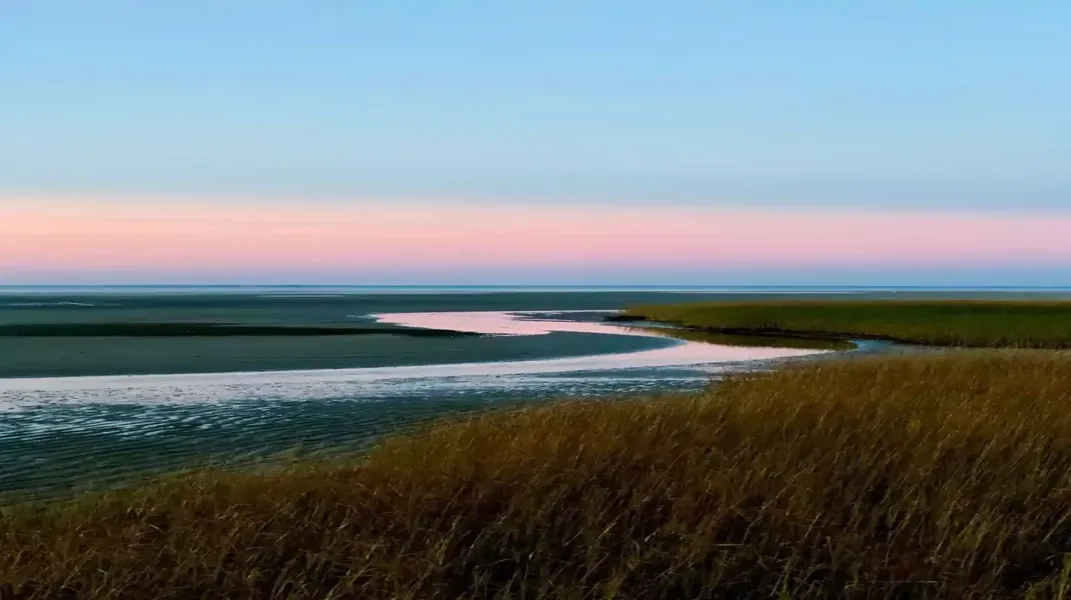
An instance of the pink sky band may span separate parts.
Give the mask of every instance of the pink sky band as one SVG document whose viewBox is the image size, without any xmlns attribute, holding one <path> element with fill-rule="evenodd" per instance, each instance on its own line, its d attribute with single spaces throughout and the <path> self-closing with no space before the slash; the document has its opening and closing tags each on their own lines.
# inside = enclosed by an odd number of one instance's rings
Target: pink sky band
<svg viewBox="0 0 1071 600">
<path fill-rule="evenodd" d="M 319 269 L 450 268 L 499 270 L 506 267 L 605 266 L 627 267 L 854 266 L 1014 263 L 1071 264 L 1071 214 L 832 210 L 787 210 L 692 207 L 617 207 L 582 205 L 501 205 L 462 203 L 393 204 L 364 201 L 356 205 L 242 200 L 122 200 L 0 197 L 0 268 L 10 271 L 172 269 L 183 272 L 308 267 Z"/>
</svg>

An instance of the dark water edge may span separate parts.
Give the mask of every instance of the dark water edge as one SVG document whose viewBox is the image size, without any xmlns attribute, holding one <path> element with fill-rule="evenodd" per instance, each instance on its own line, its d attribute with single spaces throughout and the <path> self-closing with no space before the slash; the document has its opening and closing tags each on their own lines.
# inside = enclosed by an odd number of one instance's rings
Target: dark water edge
<svg viewBox="0 0 1071 600">
<path fill-rule="evenodd" d="M 0 338 L 0 377 L 37 377 L 249 372 L 316 369 L 340 369 L 536 359 L 627 352 L 656 348 L 666 343 L 662 340 L 621 336 L 603 336 L 558 332 L 541 336 L 513 337 L 451 336 L 414 337 L 389 335 L 335 336 L 120 337 Z"/>
<path fill-rule="evenodd" d="M 396 335 L 407 337 L 430 338 L 453 337 L 475 337 L 480 334 L 447 330 L 421 329 L 384 325 L 346 326 L 270 325 L 170 322 L 119 322 L 115 323 L 57 323 L 0 325 L 0 337 L 30 337 L 39 338 L 72 337 L 260 337 L 319 336 Z"/>
<path fill-rule="evenodd" d="M 656 300 L 675 302 L 722 296 L 706 294 L 644 292 L 556 292 L 400 293 L 326 292 L 303 289 L 301 294 L 257 290 L 238 293 L 221 293 L 194 288 L 163 292 L 114 291 L 108 288 L 14 293 L 0 289 L 0 330 L 80 333 L 84 335 L 0 336 L 0 377 L 25 377 L 329 369 L 437 364 L 561 357 L 635 351 L 659 346 L 659 342 L 637 338 L 581 335 L 562 333 L 518 339 L 501 337 L 474 339 L 468 336 L 406 333 L 377 324 L 374 316 L 381 313 L 526 310 L 608 310 Z M 177 327 L 208 324 L 231 329 L 249 327 L 268 333 L 275 328 L 288 328 L 287 335 L 185 335 L 89 336 L 84 333 L 172 331 Z M 369 330 L 360 336 L 294 335 L 290 328 L 340 329 L 353 327 Z"/>
</svg>

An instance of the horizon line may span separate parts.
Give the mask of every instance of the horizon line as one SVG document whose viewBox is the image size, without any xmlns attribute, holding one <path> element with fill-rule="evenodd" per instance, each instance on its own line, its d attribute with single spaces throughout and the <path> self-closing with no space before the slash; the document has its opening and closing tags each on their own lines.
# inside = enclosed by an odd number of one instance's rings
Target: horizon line
<svg viewBox="0 0 1071 600">
<path fill-rule="evenodd" d="M 640 290 L 646 289 L 669 290 L 675 289 L 722 290 L 745 289 L 856 289 L 891 290 L 897 289 L 956 290 L 1010 289 L 1018 290 L 1049 289 L 1071 289 L 1071 284 L 1025 285 L 928 285 L 921 284 L 887 285 L 810 284 L 806 285 L 792 284 L 781 285 L 771 284 L 724 284 L 720 285 L 674 284 L 616 284 L 594 285 L 560 284 L 270 284 L 146 284 L 142 283 L 120 284 L 58 284 L 0 284 L 0 289 L 45 289 L 50 288 L 85 289 L 114 288 L 171 288 L 175 289 L 192 288 L 285 288 L 320 289 L 324 288 L 345 289 L 412 289 L 443 288 L 488 289 L 609 289 Z"/>
</svg>

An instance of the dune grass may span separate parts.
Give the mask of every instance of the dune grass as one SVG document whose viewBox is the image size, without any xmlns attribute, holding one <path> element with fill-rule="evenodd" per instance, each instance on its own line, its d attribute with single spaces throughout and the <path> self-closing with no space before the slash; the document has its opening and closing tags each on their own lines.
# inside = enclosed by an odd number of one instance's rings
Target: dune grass
<svg viewBox="0 0 1071 600">
<path fill-rule="evenodd" d="M 833 361 L 733 379 L 703 394 L 605 402 L 568 402 L 441 423 L 418 433 L 391 439 L 366 456 L 348 463 L 311 463 L 260 472 L 207 473 L 164 480 L 139 488 L 34 507 L 14 506 L 0 512 L 0 582 L 8 585 L 1 598 L 288 598 L 745 598 L 1067 598 L 1071 586 L 1071 363 L 1064 353 L 987 351 L 938 356 Z"/>
<path fill-rule="evenodd" d="M 789 335 L 818 338 L 880 339 L 915 344 L 974 347 L 1071 348 L 1071 301 L 1007 300 L 882 300 L 878 301 L 803 300 L 796 301 L 690 304 L 634 307 L 622 318 L 667 322 L 709 332 L 739 335 Z"/>
</svg>

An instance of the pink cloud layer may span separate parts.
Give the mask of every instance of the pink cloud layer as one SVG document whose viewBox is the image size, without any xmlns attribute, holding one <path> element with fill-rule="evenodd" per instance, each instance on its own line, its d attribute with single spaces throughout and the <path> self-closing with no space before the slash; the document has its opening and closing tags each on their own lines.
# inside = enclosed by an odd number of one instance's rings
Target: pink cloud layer
<svg viewBox="0 0 1071 600">
<path fill-rule="evenodd" d="M 323 204 L 188 201 L 150 202 L 0 197 L 0 269 L 170 269 L 301 268 L 482 268 L 575 266 L 694 267 L 973 264 L 1020 262 L 1071 264 L 1071 214 L 977 214 L 958 212 L 826 210 L 756 210 L 697 207 L 634 207 L 478 205 L 461 203 L 413 205 L 365 202 L 349 206 Z"/>
</svg>

